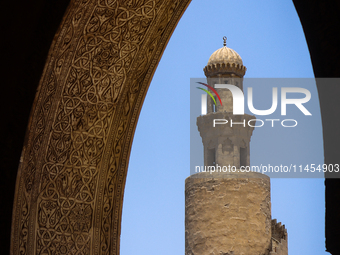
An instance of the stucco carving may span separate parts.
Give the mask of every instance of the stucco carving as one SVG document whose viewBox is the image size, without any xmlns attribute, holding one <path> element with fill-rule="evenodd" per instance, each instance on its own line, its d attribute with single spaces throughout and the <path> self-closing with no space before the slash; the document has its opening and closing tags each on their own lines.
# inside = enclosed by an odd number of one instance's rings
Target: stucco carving
<svg viewBox="0 0 340 255">
<path fill-rule="evenodd" d="M 167 1 L 163 0 L 73 0 L 70 4 L 50 49 L 49 54 L 39 86 L 31 115 L 18 173 L 12 225 L 11 254 L 119 254 L 119 242 L 123 195 L 131 145 L 140 110 L 153 74 L 164 49 L 177 23 L 190 1 L 186 0 Z"/>
</svg>

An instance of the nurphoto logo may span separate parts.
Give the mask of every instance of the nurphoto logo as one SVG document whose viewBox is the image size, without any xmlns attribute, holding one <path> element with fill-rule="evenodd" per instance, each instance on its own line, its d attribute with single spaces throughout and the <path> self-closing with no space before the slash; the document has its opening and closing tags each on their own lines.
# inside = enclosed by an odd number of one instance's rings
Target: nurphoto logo
<svg viewBox="0 0 340 255">
<path fill-rule="evenodd" d="M 311 99 L 311 95 L 310 91 L 304 88 L 296 87 L 281 87 L 281 116 L 287 116 L 287 104 L 295 105 L 304 115 L 308 116 L 312 115 L 303 104 L 307 103 Z M 200 82 L 196 82 L 207 87 L 216 95 L 221 105 L 223 104 L 220 97 L 215 89 L 227 89 L 231 92 L 233 100 L 233 115 L 244 115 L 245 102 L 243 91 L 237 86 L 230 84 L 215 84 L 214 88 L 207 84 Z M 253 102 L 253 88 L 248 86 L 247 93 L 247 105 L 250 112 L 256 115 L 267 116 L 272 114 L 278 109 L 278 87 L 272 87 L 272 104 L 269 109 L 261 110 L 255 108 Z M 280 119 L 267 119 L 263 120 L 259 119 L 252 119 L 248 121 L 248 126 L 253 127 L 262 127 L 266 121 L 271 123 L 273 128 L 276 121 L 280 121 L 283 127 L 293 127 L 297 126 L 297 121 L 294 119 L 285 119 L 281 121 Z M 201 96 L 201 115 L 206 115 L 207 113 L 207 94 L 210 96 L 216 106 L 217 102 L 211 92 L 204 88 L 196 87 L 208 93 Z M 241 124 L 245 127 L 246 125 L 246 119 L 241 122 L 233 123 L 232 119 L 228 120 L 226 119 L 213 119 L 213 125 L 214 127 L 219 124 L 225 124 L 230 123 L 230 125 Z M 288 93 L 300 93 L 305 96 L 302 98 L 287 98 Z M 255 125 L 256 122 L 260 122 L 262 124 Z M 289 122 L 293 122 L 293 125 L 288 125 Z"/>
</svg>

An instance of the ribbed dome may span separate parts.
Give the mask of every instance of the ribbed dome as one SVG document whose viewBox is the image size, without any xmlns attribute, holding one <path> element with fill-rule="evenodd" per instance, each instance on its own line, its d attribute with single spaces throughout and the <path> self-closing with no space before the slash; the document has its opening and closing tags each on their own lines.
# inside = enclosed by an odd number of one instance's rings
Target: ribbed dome
<svg viewBox="0 0 340 255">
<path fill-rule="evenodd" d="M 232 49 L 225 46 L 215 51 L 210 57 L 208 61 L 207 65 L 226 64 L 231 64 L 235 63 L 236 65 L 239 64 L 240 66 L 243 65 L 243 62 L 240 56 L 237 52 Z"/>
<path fill-rule="evenodd" d="M 235 75 L 241 77 L 245 76 L 246 68 L 243 64 L 242 59 L 238 53 L 232 49 L 226 46 L 226 37 L 224 37 L 224 47 L 217 50 L 211 55 L 209 59 L 206 67 L 203 68 L 204 72 L 207 77 L 214 77 L 226 75 Z"/>
</svg>

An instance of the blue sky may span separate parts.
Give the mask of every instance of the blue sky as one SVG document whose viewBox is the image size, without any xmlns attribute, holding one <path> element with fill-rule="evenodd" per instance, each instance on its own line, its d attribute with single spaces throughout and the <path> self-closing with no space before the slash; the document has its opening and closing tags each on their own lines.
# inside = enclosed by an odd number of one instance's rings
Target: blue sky
<svg viewBox="0 0 340 255">
<path fill-rule="evenodd" d="M 121 239 L 121 255 L 137 254 L 141 255 L 160 254 L 164 255 L 184 254 L 184 183 L 190 172 L 190 135 L 189 131 L 190 101 L 190 78 L 204 78 L 203 68 L 214 51 L 223 46 L 222 36 L 228 36 L 227 46 L 235 50 L 240 54 L 247 69 L 246 78 L 310 78 L 314 77 L 307 46 L 301 25 L 292 2 L 285 0 L 279 1 L 261 0 L 257 1 L 193 0 L 180 21 L 171 38 L 156 71 L 144 103 L 135 134 L 130 160 L 124 198 Z M 288 230 L 289 255 L 307 254 L 314 255 L 326 254 L 324 246 L 324 180 L 320 178 L 271 178 L 272 218 L 276 218 L 284 224 Z M 260 129 L 254 131 L 251 142 L 251 165 L 263 162 L 277 162 L 299 164 L 314 163 L 318 164 L 323 162 L 322 131 L 315 85 L 309 88 L 314 103 L 310 107 L 313 123 L 290 132 L 279 129 Z M 258 88 L 260 94 L 269 92 L 262 88 Z"/>
</svg>

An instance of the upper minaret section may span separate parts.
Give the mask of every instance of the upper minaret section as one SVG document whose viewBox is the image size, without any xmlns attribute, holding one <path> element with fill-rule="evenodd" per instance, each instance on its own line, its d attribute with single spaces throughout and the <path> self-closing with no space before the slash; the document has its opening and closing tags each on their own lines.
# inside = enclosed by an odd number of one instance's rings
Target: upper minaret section
<svg viewBox="0 0 340 255">
<path fill-rule="evenodd" d="M 223 37 L 224 42 L 223 47 L 215 51 L 210 57 L 207 64 L 203 69 L 206 77 L 208 78 L 227 77 L 237 77 L 242 78 L 245 74 L 246 68 L 243 63 L 242 59 L 238 53 L 232 49 L 226 46 L 226 42 L 227 38 Z"/>
</svg>

